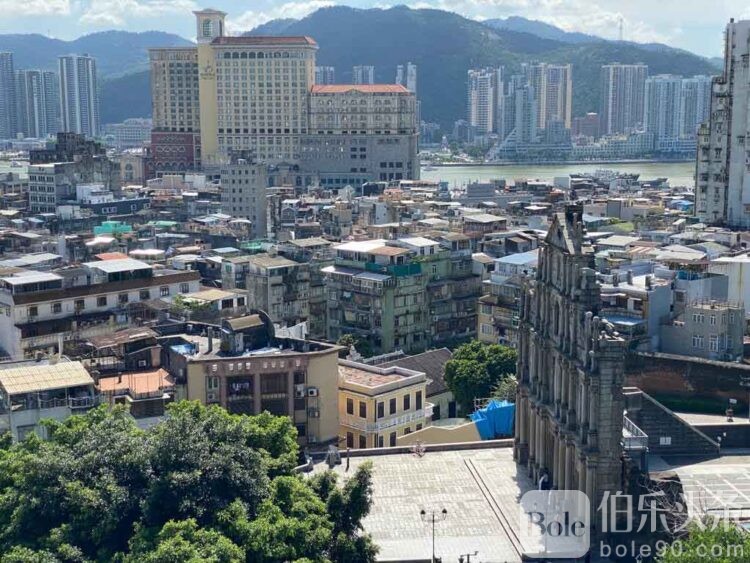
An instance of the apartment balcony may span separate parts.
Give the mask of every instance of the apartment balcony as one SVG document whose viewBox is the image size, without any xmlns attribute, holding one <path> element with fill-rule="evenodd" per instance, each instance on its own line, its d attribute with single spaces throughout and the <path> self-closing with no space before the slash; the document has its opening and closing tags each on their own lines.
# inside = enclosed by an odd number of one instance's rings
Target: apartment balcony
<svg viewBox="0 0 750 563">
<path fill-rule="evenodd" d="M 404 413 L 400 415 L 381 418 L 376 422 L 370 422 L 357 416 L 349 415 L 345 415 L 340 418 L 340 424 L 347 427 L 370 433 L 378 433 L 388 429 L 412 423 L 424 423 L 432 419 L 433 409 L 434 405 L 430 403 L 425 403 L 425 408 L 411 412 Z"/>
</svg>

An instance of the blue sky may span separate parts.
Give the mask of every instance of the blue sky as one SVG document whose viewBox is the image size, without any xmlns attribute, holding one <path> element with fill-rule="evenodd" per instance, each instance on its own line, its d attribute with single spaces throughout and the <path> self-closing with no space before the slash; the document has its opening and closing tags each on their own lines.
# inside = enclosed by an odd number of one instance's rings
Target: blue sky
<svg viewBox="0 0 750 563">
<path fill-rule="evenodd" d="M 542 20 L 567 30 L 587 32 L 609 38 L 617 38 L 619 19 L 624 20 L 624 38 L 635 41 L 658 41 L 708 56 L 720 56 L 722 51 L 722 32 L 729 18 L 750 18 L 750 5 L 745 1 L 731 0 L 619 0 L 415 0 L 408 5 L 417 8 L 436 8 L 450 10 L 477 20 L 515 15 Z M 109 29 L 140 31 L 156 29 L 176 33 L 190 39 L 194 34 L 191 9 L 210 7 L 228 11 L 229 30 L 244 31 L 268 20 L 280 17 L 302 17 L 318 8 L 339 3 L 364 8 L 389 6 L 389 0 L 353 0 L 346 2 L 327 0 L 274 1 L 270 0 L 214 0 L 206 5 L 192 0 L 0 0 L 0 33 L 39 33 L 63 39 L 71 39 L 87 33 Z"/>
</svg>

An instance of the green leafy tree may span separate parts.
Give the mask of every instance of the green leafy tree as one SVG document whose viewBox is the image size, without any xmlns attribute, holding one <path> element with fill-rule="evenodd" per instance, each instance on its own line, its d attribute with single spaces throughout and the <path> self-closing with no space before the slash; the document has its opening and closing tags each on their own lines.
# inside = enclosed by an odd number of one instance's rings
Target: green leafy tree
<svg viewBox="0 0 750 563">
<path fill-rule="evenodd" d="M 474 340 L 457 348 L 454 353 L 452 359 L 447 362 L 445 368 L 445 375 L 446 381 L 463 413 L 473 412 L 474 398 L 485 398 L 493 395 L 493 390 L 511 374 L 515 373 L 515 367 L 517 355 L 514 349 L 496 344 L 487 344 Z"/>
<path fill-rule="evenodd" d="M 362 467 L 341 488 L 330 474 L 306 480 L 293 472 L 298 452 L 295 429 L 288 417 L 233 415 L 216 406 L 207 408 L 193 401 L 171 404 L 165 421 L 141 431 L 123 408 L 100 407 L 83 416 L 74 416 L 61 423 L 47 422 L 48 441 L 33 436 L 21 443 L 0 447 L 0 563 L 33 562 L 87 563 L 96 561 L 147 562 L 250 561 L 262 563 L 293 561 L 348 563 L 373 561 L 376 550 L 369 537 L 362 533 L 361 521 L 371 506 L 371 469 Z"/>
<path fill-rule="evenodd" d="M 33 550 L 27 547 L 15 546 L 11 550 L 0 557 L 0 563 L 61 563 L 61 560 L 52 552 L 45 550 Z"/>
<path fill-rule="evenodd" d="M 328 512 L 333 521 L 333 540 L 330 553 L 330 560 L 339 563 L 373 563 L 377 554 L 377 548 L 372 542 L 370 537 L 359 533 L 362 529 L 361 521 L 369 513 L 372 503 L 372 465 L 367 463 L 360 466 L 355 473 L 345 484 L 342 489 L 331 485 L 332 476 L 320 478 L 312 487 L 318 491 L 327 493 L 325 500 Z"/>
<path fill-rule="evenodd" d="M 703 527 L 696 524 L 689 526 L 687 536 L 677 540 L 679 544 L 675 543 L 671 549 L 666 549 L 658 559 L 659 563 L 704 563 L 708 561 L 719 563 L 744 563 L 750 560 L 750 534 L 741 530 L 733 523 L 720 522 L 717 526 L 709 522 Z"/>
<path fill-rule="evenodd" d="M 168 520 L 194 518 L 201 524 L 209 523 L 216 512 L 226 507 L 235 499 L 241 500 L 253 515 L 268 490 L 268 478 L 262 465 L 262 456 L 258 451 L 248 446 L 250 439 L 249 425 L 243 425 L 242 420 L 215 406 L 206 408 L 196 402 L 185 402 L 174 404 L 166 421 L 154 427 L 150 440 L 153 477 L 145 504 L 145 515 L 148 525 L 162 525 Z"/>
<path fill-rule="evenodd" d="M 136 536 L 132 544 L 131 552 L 125 559 L 125 563 L 241 563 L 245 561 L 244 551 L 230 540 L 217 531 L 200 528 L 197 522 L 193 518 L 181 521 L 169 521 L 161 529 L 153 541 Z"/>
<path fill-rule="evenodd" d="M 518 383 L 515 374 L 506 374 L 495 386 L 492 391 L 492 396 L 493 398 L 515 402 L 515 398 L 518 386 Z"/>
</svg>

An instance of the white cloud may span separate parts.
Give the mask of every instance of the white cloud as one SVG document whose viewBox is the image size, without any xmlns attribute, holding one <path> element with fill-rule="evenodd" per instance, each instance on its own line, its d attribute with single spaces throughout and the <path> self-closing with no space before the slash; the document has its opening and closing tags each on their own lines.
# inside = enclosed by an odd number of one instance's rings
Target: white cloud
<svg viewBox="0 0 750 563">
<path fill-rule="evenodd" d="M 71 5 L 70 0 L 0 0 L 0 11 L 5 17 L 16 16 L 31 16 L 54 15 L 68 15 L 71 11 Z"/>
<path fill-rule="evenodd" d="M 81 23 L 105 26 L 122 26 L 126 20 L 133 17 L 138 18 L 143 18 L 161 16 L 169 14 L 183 14 L 197 8 L 197 4 L 192 0 L 92 0 L 89 6 L 84 12 L 80 19 Z"/>
<path fill-rule="evenodd" d="M 227 23 L 227 28 L 230 33 L 237 34 L 248 31 L 273 19 L 286 18 L 300 19 L 321 8 L 333 6 L 336 2 L 329 0 L 310 0 L 306 2 L 288 2 L 279 6 L 260 11 L 247 11 L 235 18 L 230 18 Z"/>
<path fill-rule="evenodd" d="M 668 42 L 677 33 L 663 25 L 658 30 L 638 17 L 648 13 L 640 10 L 633 14 L 622 13 L 619 5 L 609 8 L 587 0 L 437 0 L 429 3 L 432 7 L 455 12 L 478 21 L 494 18 L 513 16 L 520 16 L 530 19 L 542 21 L 568 31 L 574 31 L 596 35 L 610 39 L 618 39 L 619 23 L 622 17 L 625 40 L 641 42 Z M 412 7 L 422 7 L 427 3 L 422 0 Z M 602 0 L 603 2 L 613 4 L 612 0 Z"/>
</svg>

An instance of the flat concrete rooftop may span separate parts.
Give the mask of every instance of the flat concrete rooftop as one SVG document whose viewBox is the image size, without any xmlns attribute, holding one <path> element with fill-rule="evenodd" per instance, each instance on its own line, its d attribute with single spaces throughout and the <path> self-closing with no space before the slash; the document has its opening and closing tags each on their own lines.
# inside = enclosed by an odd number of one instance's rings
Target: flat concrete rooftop
<svg viewBox="0 0 750 563">
<path fill-rule="evenodd" d="M 519 499 L 524 492 L 534 488 L 532 482 L 513 461 L 511 447 L 456 451 L 429 451 L 421 457 L 411 454 L 395 454 L 352 457 L 349 473 L 353 473 L 359 464 L 370 460 L 373 464 L 374 503 L 371 512 L 362 524 L 380 548 L 378 559 L 382 561 L 429 561 L 431 554 L 431 526 L 420 519 L 420 510 L 440 512 L 445 507 L 448 518 L 436 524 L 435 554 L 445 562 L 458 561 L 459 555 L 479 551 L 477 561 L 521 562 L 521 548 L 516 536 L 519 524 Z M 342 463 L 333 470 L 343 476 L 347 475 L 345 455 L 342 451 Z M 315 471 L 323 471 L 328 467 L 322 462 L 315 467 Z"/>
</svg>

